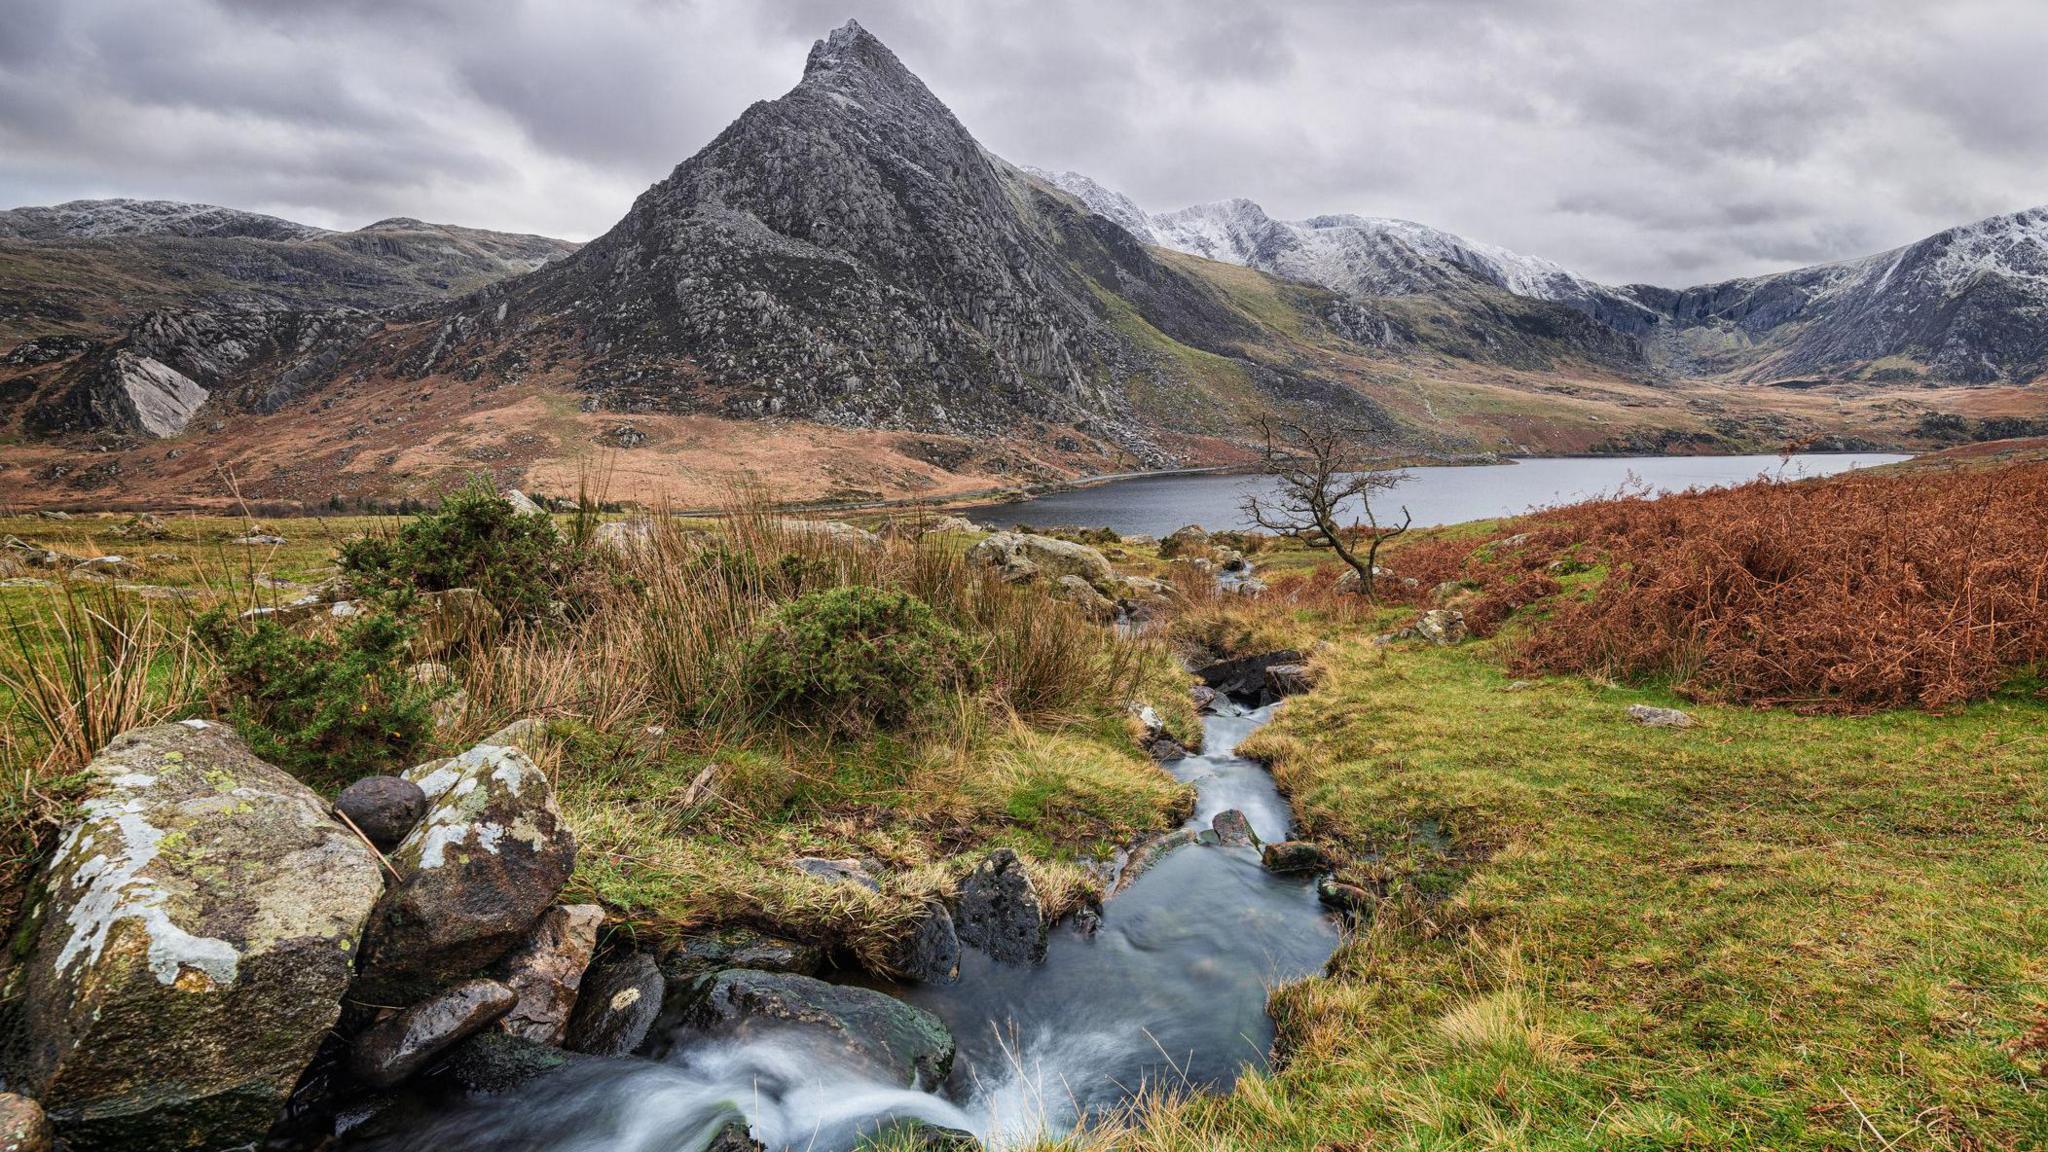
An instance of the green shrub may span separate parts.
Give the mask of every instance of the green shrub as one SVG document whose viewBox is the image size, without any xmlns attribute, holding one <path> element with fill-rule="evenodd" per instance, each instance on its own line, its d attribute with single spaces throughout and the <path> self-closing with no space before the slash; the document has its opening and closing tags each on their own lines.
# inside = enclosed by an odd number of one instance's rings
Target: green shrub
<svg viewBox="0 0 2048 1152">
<path fill-rule="evenodd" d="M 929 605 L 914 596 L 862 586 L 846 586 L 805 594 L 760 621 L 744 655 L 745 676 L 750 697 L 765 714 L 832 735 L 852 735 L 904 725 L 926 711 L 947 691 L 967 680 L 967 645 L 959 633 L 940 620 Z"/>
<path fill-rule="evenodd" d="M 415 591 L 434 592 L 466 587 L 478 590 L 509 619 L 534 619 L 544 616 L 576 571 L 576 557 L 548 517 L 520 514 L 481 476 L 443 500 L 439 508 L 409 521 L 394 535 L 364 537 L 345 543 L 340 552 L 340 566 L 358 586 L 373 592 Z"/>
<path fill-rule="evenodd" d="M 432 731 L 431 690 L 417 684 L 406 669 L 406 646 L 412 630 L 398 618 L 380 613 L 363 616 L 342 627 L 333 639 L 300 634 L 266 619 L 246 630 L 218 611 L 202 619 L 200 631 L 219 656 L 221 710 L 258 756 L 317 788 L 332 792 L 364 775 L 405 769 Z"/>
</svg>

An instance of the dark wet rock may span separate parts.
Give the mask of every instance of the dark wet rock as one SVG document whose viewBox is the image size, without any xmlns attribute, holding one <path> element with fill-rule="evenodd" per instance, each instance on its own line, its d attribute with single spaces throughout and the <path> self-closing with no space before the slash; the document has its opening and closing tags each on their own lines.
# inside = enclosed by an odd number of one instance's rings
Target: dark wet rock
<svg viewBox="0 0 2048 1152">
<path fill-rule="evenodd" d="M 553 1046 L 501 1031 L 489 1030 L 474 1035 L 454 1047 L 429 1074 L 438 1081 L 444 1081 L 465 1093 L 488 1096 L 509 1092 L 536 1078 L 588 1058 Z"/>
<path fill-rule="evenodd" d="M 358 1081 L 373 1088 L 390 1088 L 406 1080 L 447 1049 L 481 1031 L 506 1014 L 517 1002 L 517 993 L 500 982 L 481 978 L 463 981 L 370 1027 L 355 1040 L 349 1065 Z"/>
<path fill-rule="evenodd" d="M 1279 873 L 1307 873 L 1321 871 L 1327 867 L 1327 860 L 1322 850 L 1313 843 L 1302 841 L 1284 841 L 1266 845 L 1262 853 L 1262 863 L 1269 870 Z"/>
<path fill-rule="evenodd" d="M 1102 915 L 1098 907 L 1086 906 L 1075 912 L 1070 921 L 1074 930 L 1084 937 L 1093 937 L 1100 929 L 1102 922 Z"/>
<path fill-rule="evenodd" d="M 590 963 L 605 916 L 602 906 L 586 904 L 550 907 L 538 919 L 525 940 L 498 964 L 498 977 L 518 995 L 516 1006 L 498 1023 L 501 1031 L 544 1045 L 561 1043 L 585 972 Z"/>
<path fill-rule="evenodd" d="M 871 989 L 837 985 L 794 974 L 731 970 L 701 979 L 691 988 L 681 1015 L 686 1027 L 744 1038 L 755 1029 L 795 1024 L 806 1028 L 908 1086 L 934 1087 L 946 1082 L 955 1054 L 955 1041 L 943 1023 L 930 1013 Z"/>
<path fill-rule="evenodd" d="M 997 961 L 1036 963 L 1043 960 L 1047 950 L 1047 932 L 1038 895 L 1017 853 L 1006 848 L 994 851 L 977 866 L 961 886 L 956 925 L 961 942 L 976 947 Z"/>
<path fill-rule="evenodd" d="M 629 1054 L 641 1048 L 661 1011 L 669 984 L 652 957 L 637 951 L 618 951 L 604 958 L 584 975 L 575 1010 L 567 1027 L 564 1045 L 570 1050 L 597 1056 L 615 1057 Z"/>
<path fill-rule="evenodd" d="M 0 1092 L 0 1152 L 50 1152 L 53 1141 L 52 1129 L 43 1109 L 35 1100 L 13 1093 Z"/>
<path fill-rule="evenodd" d="M 1272 703 L 1276 699 L 1266 678 L 1267 668 L 1276 665 L 1301 664 L 1304 658 L 1301 652 L 1293 650 L 1280 650 L 1272 652 L 1245 655 L 1203 664 L 1194 669 L 1195 674 L 1207 686 L 1238 702 L 1256 706 Z"/>
<path fill-rule="evenodd" d="M 850 859 L 831 859 L 816 857 L 799 857 L 791 863 L 799 871 L 819 879 L 834 882 L 855 884 L 873 891 L 880 891 L 880 884 L 861 861 Z"/>
<path fill-rule="evenodd" d="M 43 898 L 16 932 L 19 962 L 7 981 L 10 1019 L 0 1038 L 7 1088 L 35 1097 L 68 1147 L 150 1150 L 188 1147 L 184 1133 L 203 1129 L 219 1148 L 252 1141 L 265 1133 L 338 1014 L 364 923 L 383 886 L 375 856 L 308 787 L 256 757 L 228 725 L 194 720 L 133 730 L 115 738 L 88 766 L 85 803 L 39 878 Z"/>
<path fill-rule="evenodd" d="M 1269 665 L 1265 671 L 1266 686 L 1272 695 L 1281 698 L 1308 693 L 1315 687 L 1315 675 L 1310 665 L 1299 663 Z"/>
<path fill-rule="evenodd" d="M 736 1114 L 724 1122 L 704 1148 L 703 1152 L 765 1152 L 765 1147 L 753 1139 L 744 1115 Z"/>
<path fill-rule="evenodd" d="M 380 849 L 388 851 L 402 841 L 426 811 L 426 795 L 417 783 L 399 776 L 371 776 L 356 781 L 341 791 L 334 804 L 335 811 L 345 817 Z"/>
<path fill-rule="evenodd" d="M 1178 741 L 1166 736 L 1160 736 L 1149 743 L 1146 750 L 1149 756 L 1156 762 L 1165 763 L 1184 759 L 1188 754 L 1188 750 Z"/>
<path fill-rule="evenodd" d="M 1692 727 L 1695 722 L 1691 715 L 1681 710 L 1634 704 L 1627 707 L 1627 715 L 1634 722 L 1650 727 L 1682 729 Z"/>
<path fill-rule="evenodd" d="M 1214 712 L 1221 694 L 1215 689 L 1205 685 L 1198 685 L 1190 690 L 1190 695 L 1197 713 L 1206 714 Z"/>
<path fill-rule="evenodd" d="M 1212 820 L 1211 827 L 1222 844 L 1246 846 L 1257 845 L 1259 841 L 1246 816 L 1241 811 L 1230 809 L 1218 813 Z"/>
<path fill-rule="evenodd" d="M 729 968 L 784 972 L 815 976 L 824 968 L 825 956 L 822 948 L 742 926 L 730 926 L 692 934 L 664 952 L 658 960 L 662 973 L 670 982 L 680 982 L 701 975 Z"/>
<path fill-rule="evenodd" d="M 454 979 L 485 968 L 520 943 L 569 878 L 575 858 L 574 835 L 562 819 L 546 777 L 522 750 L 484 743 L 452 759 L 427 763 L 406 773 L 427 795 L 428 813 L 390 856 L 397 875 L 374 916 L 356 998 L 375 1003 L 405 1003 Z"/>
<path fill-rule="evenodd" d="M 1201 841 L 1198 830 L 1182 828 L 1154 838 L 1135 848 L 1118 876 L 1116 886 L 1119 891 L 1127 887 L 1147 871 L 1176 850 Z"/>
<path fill-rule="evenodd" d="M 931 899 L 901 945 L 893 965 L 904 977 L 926 983 L 951 984 L 958 981 L 960 973 L 961 944 L 952 915 L 943 902 Z"/>
<path fill-rule="evenodd" d="M 1328 907 L 1354 916 L 1365 917 L 1371 914 L 1377 902 L 1372 893 L 1360 886 L 1341 882 L 1326 876 L 1317 882 L 1317 894 L 1321 903 Z"/>
</svg>

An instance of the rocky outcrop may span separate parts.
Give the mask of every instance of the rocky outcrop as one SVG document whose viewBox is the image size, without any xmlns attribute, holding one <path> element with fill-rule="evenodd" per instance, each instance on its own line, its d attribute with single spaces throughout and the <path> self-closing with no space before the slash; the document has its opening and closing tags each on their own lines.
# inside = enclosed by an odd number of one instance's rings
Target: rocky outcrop
<svg viewBox="0 0 2048 1152">
<path fill-rule="evenodd" d="M 1278 698 L 1267 678 L 1267 670 L 1274 666 L 1301 665 L 1304 660 L 1303 653 L 1293 650 L 1280 650 L 1212 660 L 1196 665 L 1194 674 L 1208 687 L 1243 704 L 1259 706 L 1273 702 Z"/>
<path fill-rule="evenodd" d="M 796 1027 L 906 1085 L 931 1089 L 945 1083 L 955 1057 L 955 1041 L 943 1023 L 934 1015 L 871 989 L 833 984 L 793 974 L 730 970 L 702 980 L 689 991 L 681 1016 L 687 1027 L 716 1034 L 743 1037 L 763 1029 Z"/>
<path fill-rule="evenodd" d="M 105 366 L 91 401 L 102 426 L 161 438 L 179 435 L 210 396 L 207 390 L 161 361 L 124 350 L 115 353 Z"/>
<path fill-rule="evenodd" d="M 361 994 L 372 1002 L 405 1002 L 452 979 L 482 970 L 521 941 L 570 876 L 575 857 L 574 835 L 561 817 L 545 774 L 518 748 L 482 744 L 452 759 L 426 763 L 405 774 L 425 792 L 429 811 L 390 856 L 398 876 L 378 906 L 367 941 Z"/>
<path fill-rule="evenodd" d="M 578 997 L 580 985 L 596 946 L 598 932 L 606 917 L 602 906 L 583 904 L 551 907 L 536 921 L 525 940 L 498 964 L 498 978 L 516 993 L 517 1002 L 498 1025 L 507 1033 L 544 1044 L 560 1044 Z"/>
<path fill-rule="evenodd" d="M 383 1020 L 356 1037 L 349 1067 L 358 1081 L 373 1088 L 390 1088 L 406 1080 L 443 1052 L 504 1016 L 517 1003 L 518 995 L 503 984 L 487 979 L 472 979 L 461 982 Z"/>
<path fill-rule="evenodd" d="M 993 569 L 1006 580 L 1022 582 L 1038 579 L 1054 581 L 1064 576 L 1076 577 L 1099 594 L 1106 596 L 1118 595 L 1124 588 L 1104 553 L 1092 547 L 1052 537 L 1020 532 L 997 532 L 979 540 L 968 552 L 969 559 Z"/>
<path fill-rule="evenodd" d="M 189 1148 L 191 1132 L 204 1132 L 208 1147 L 225 1148 L 261 1137 L 338 1013 L 364 926 L 383 884 L 376 858 L 307 787 L 255 757 L 228 726 L 196 720 L 131 731 L 117 738 L 90 764 L 90 796 L 43 873 L 39 904 L 22 937 L 30 946 L 9 990 L 15 1003 L 5 1051 L 7 1084 L 38 1098 L 69 1147 L 79 1150 Z"/>
<path fill-rule="evenodd" d="M 996 850 L 981 862 L 961 885 L 956 927 L 959 939 L 1001 962 L 1036 963 L 1046 958 L 1047 930 L 1038 893 L 1016 852 L 1006 848 Z"/>
</svg>

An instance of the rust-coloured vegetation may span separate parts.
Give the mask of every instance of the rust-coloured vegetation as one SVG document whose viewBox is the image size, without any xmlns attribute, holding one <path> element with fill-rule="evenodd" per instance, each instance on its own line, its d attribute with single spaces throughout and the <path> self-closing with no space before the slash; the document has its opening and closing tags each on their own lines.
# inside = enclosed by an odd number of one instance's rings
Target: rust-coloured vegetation
<svg viewBox="0 0 2048 1152">
<path fill-rule="evenodd" d="M 1551 510 L 1508 523 L 1493 537 L 1418 541 L 1394 561 L 1411 597 L 1454 597 L 1476 634 L 1489 634 L 1521 607 L 1538 606 L 1509 654 L 1518 671 L 1585 672 L 1632 680 L 1666 680 L 1690 697 L 1848 714 L 1909 705 L 1940 709 L 1983 697 L 2048 662 L 2048 464 L 2035 463 L 1979 472 L 1841 477 L 1822 482 L 1756 484 L 1649 499 L 1627 496 Z M 1589 567 L 1605 567 L 1605 577 L 1564 593 L 1560 582 Z"/>
</svg>

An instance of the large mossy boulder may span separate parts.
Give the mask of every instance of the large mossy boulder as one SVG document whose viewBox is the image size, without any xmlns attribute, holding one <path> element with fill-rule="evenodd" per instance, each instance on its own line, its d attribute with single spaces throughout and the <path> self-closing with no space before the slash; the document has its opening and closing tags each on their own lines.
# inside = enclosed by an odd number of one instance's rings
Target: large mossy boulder
<svg viewBox="0 0 2048 1152">
<path fill-rule="evenodd" d="M 228 725 L 195 720 L 125 732 L 92 761 L 82 818 L 67 831 L 41 879 L 41 895 L 19 937 L 29 950 L 9 981 L 4 1051 L 7 1086 L 39 1098 L 65 1146 L 77 1150 L 223 1149 L 247 1145 L 263 1135 L 339 1012 L 363 930 L 383 885 L 377 858 L 308 787 L 256 757 Z"/>
<path fill-rule="evenodd" d="M 687 1028 L 740 1039 L 783 1028 L 798 1028 L 836 1052 L 911 1087 L 932 1089 L 946 1082 L 957 1050 L 954 1039 L 938 1016 L 871 989 L 833 984 L 801 975 L 733 969 L 702 978 L 686 988 L 673 991 L 663 1014 Z"/>
<path fill-rule="evenodd" d="M 547 778 L 523 750 L 502 745 L 483 744 L 451 759 L 424 764 L 406 773 L 426 794 L 428 811 L 390 856 L 397 876 L 372 917 L 358 997 L 374 1003 L 407 1004 L 455 979 L 484 969 L 521 943 L 571 875 L 575 857 L 574 835 L 562 818 Z"/>
</svg>

